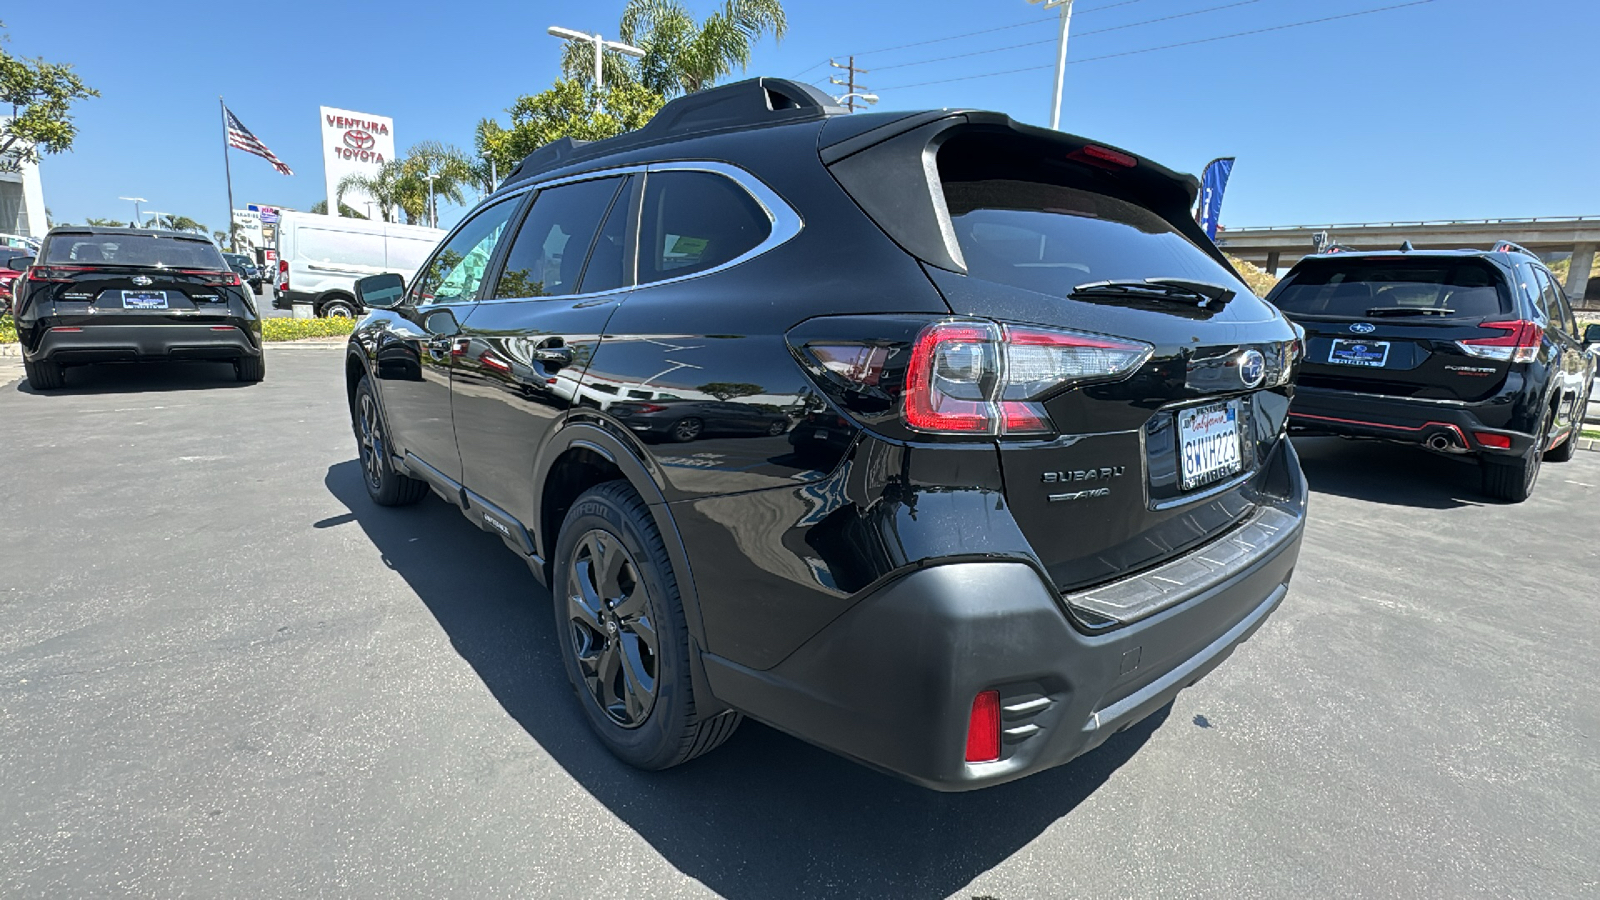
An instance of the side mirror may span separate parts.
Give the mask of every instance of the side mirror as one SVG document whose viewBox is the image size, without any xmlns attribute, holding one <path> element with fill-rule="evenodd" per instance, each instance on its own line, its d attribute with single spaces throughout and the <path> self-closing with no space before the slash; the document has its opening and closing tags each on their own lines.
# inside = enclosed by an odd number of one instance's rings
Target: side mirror
<svg viewBox="0 0 1600 900">
<path fill-rule="evenodd" d="M 1600 324 L 1591 324 L 1586 327 L 1583 338 L 1584 344 L 1600 344 Z"/>
<path fill-rule="evenodd" d="M 393 272 L 358 279 L 354 286 L 357 301 L 364 307 L 378 309 L 393 309 L 401 305 L 405 287 L 403 277 Z"/>
</svg>

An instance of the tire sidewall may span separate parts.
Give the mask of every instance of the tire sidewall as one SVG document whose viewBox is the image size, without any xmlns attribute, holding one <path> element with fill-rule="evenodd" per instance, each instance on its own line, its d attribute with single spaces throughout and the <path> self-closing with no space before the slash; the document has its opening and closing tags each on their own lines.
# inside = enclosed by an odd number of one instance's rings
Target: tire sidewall
<svg viewBox="0 0 1600 900">
<path fill-rule="evenodd" d="M 388 457 L 390 446 L 383 409 L 369 380 L 364 378 L 358 385 L 356 393 L 356 403 L 352 411 L 352 423 L 358 442 L 358 462 L 361 454 L 365 452 L 361 445 L 361 403 L 364 396 L 370 398 L 376 413 L 375 419 L 382 450 L 378 455 L 378 465 L 383 484 L 375 490 L 362 466 L 361 480 L 370 498 L 381 505 L 392 499 L 383 495 L 395 492 L 397 475 Z"/>
<path fill-rule="evenodd" d="M 631 765 L 648 769 L 665 767 L 680 754 L 679 739 L 692 702 L 689 692 L 686 629 L 674 585 L 662 568 L 671 564 L 658 556 L 647 539 L 631 513 L 605 487 L 584 493 L 569 511 L 556 542 L 551 593 L 557 640 L 565 669 L 586 721 L 613 753 Z M 625 728 L 611 720 L 585 686 L 570 637 L 567 588 L 574 549 L 581 536 L 597 528 L 620 540 L 637 564 L 638 574 L 647 591 L 650 614 L 656 625 L 658 654 L 657 695 L 647 719 L 636 728 Z"/>
</svg>

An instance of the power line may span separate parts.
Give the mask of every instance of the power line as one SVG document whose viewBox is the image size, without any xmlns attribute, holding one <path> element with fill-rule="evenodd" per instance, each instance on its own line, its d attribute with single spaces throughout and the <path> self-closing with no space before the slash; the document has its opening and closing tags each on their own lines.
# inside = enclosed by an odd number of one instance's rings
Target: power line
<svg viewBox="0 0 1600 900">
<path fill-rule="evenodd" d="M 953 35 L 856 53 L 857 57 L 926 45 L 964 39 L 990 33 L 1041 24 L 1056 24 L 1056 19 L 1049 17 L 1037 17 L 1026 21 Z M 1120 2 L 1112 3 L 1090 9 L 1075 11 L 1073 15 L 1078 16 L 1096 13 L 1144 1 L 1145 0 L 1120 0 Z"/>
<path fill-rule="evenodd" d="M 1366 10 L 1269 27 L 1237 32 L 1213 37 L 1198 39 L 1074 60 L 1069 60 L 1069 65 L 1143 54 L 1158 51 L 1185 47 L 1306 26 L 1429 4 L 1436 0 L 1413 0 L 1408 2 Z M 884 87 L 878 90 L 884 91 L 987 78 L 1054 68 L 1054 64 L 1047 64 L 989 73 Z"/>
<path fill-rule="evenodd" d="M 1220 11 L 1260 2 L 1262 0 L 1237 0 L 1237 2 L 1184 13 L 1173 14 L 1143 21 L 1105 28 L 1079 32 L 1075 37 L 1106 33 Z M 1046 44 L 1054 44 L 1058 38 L 1053 38 L 931 59 L 895 64 L 878 66 L 879 70 L 885 70 L 922 65 L 1018 49 Z"/>
</svg>

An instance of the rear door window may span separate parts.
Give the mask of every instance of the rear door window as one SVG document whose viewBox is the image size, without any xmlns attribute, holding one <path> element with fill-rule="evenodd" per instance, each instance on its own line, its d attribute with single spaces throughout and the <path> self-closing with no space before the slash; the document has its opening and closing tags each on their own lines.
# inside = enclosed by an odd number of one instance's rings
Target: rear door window
<svg viewBox="0 0 1600 900">
<path fill-rule="evenodd" d="M 218 248 L 208 240 L 140 234 L 92 234 L 56 233 L 48 241 L 42 262 L 52 264 L 68 264 L 163 267 L 215 271 L 229 271 L 229 267 Z"/>
<path fill-rule="evenodd" d="M 495 288 L 496 299 L 526 298 L 575 294 L 591 245 L 623 178 L 606 178 L 557 186 L 540 191 L 511 243 L 504 267 Z"/>
<path fill-rule="evenodd" d="M 1344 258 L 1305 262 L 1268 298 L 1286 314 L 1343 318 L 1446 316 L 1454 318 L 1483 318 L 1511 311 L 1509 290 L 1490 263 L 1478 259 L 1462 257 L 1441 257 L 1406 260 Z"/>
<path fill-rule="evenodd" d="M 642 284 L 699 273 L 732 261 L 758 246 L 771 232 L 771 218 L 749 193 L 729 178 L 713 173 L 689 171 L 650 172 L 646 180 L 640 228 L 638 282 Z"/>
</svg>

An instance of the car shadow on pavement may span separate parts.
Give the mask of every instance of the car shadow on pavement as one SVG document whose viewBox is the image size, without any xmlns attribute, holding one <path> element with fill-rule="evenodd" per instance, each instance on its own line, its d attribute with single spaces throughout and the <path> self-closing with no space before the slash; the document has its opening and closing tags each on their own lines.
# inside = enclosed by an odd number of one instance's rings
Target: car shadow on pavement
<svg viewBox="0 0 1600 900">
<path fill-rule="evenodd" d="M 448 505 L 431 496 L 412 509 L 389 509 L 375 506 L 365 494 L 358 463 L 353 460 L 329 468 L 326 488 L 346 506 L 391 568 L 405 579 L 508 714 L 588 792 L 653 846 L 673 866 L 721 895 L 735 898 L 804 895 L 838 897 L 947 896 L 1013 855 L 1083 802 L 1141 747 L 1168 716 L 1171 705 L 1074 762 L 1014 783 L 967 794 L 941 794 L 899 781 L 748 720 L 725 746 L 668 772 L 641 772 L 616 761 L 592 735 L 581 718 L 558 653 L 549 594 L 498 538 L 475 528 Z"/>
<path fill-rule="evenodd" d="M 1293 441 L 1311 490 L 1381 504 L 1429 509 L 1449 509 L 1493 503 L 1481 491 L 1481 473 L 1475 458 L 1451 458 L 1418 448 L 1374 440 L 1358 440 L 1327 436 L 1296 436 Z"/>
<path fill-rule="evenodd" d="M 47 391 L 38 391 L 24 378 L 17 383 L 18 392 L 43 396 L 120 394 L 237 388 L 250 387 L 248 383 L 239 382 L 232 362 L 193 361 L 188 362 L 106 363 L 73 366 L 65 369 L 63 388 Z"/>
</svg>

